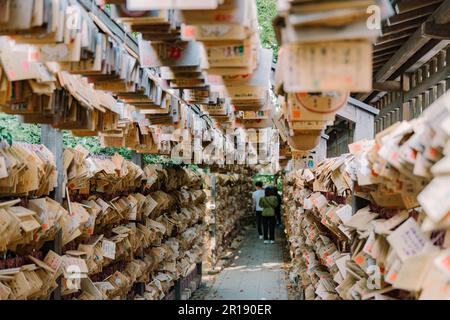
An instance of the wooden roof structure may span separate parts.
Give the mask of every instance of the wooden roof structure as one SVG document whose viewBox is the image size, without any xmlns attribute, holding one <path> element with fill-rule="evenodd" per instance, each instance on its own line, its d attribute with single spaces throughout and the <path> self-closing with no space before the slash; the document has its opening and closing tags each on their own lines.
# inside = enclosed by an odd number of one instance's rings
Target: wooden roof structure
<svg viewBox="0 0 450 320">
<path fill-rule="evenodd" d="M 425 108 L 450 88 L 450 83 L 448 79 L 450 75 L 450 0 L 390 0 L 396 13 L 383 23 L 381 34 L 374 45 L 373 60 L 373 91 L 369 93 L 358 94 L 354 97 L 379 109 L 380 113 L 376 122 L 376 130 L 380 131 L 395 122 L 404 119 L 410 119 L 416 117 Z"/>
</svg>

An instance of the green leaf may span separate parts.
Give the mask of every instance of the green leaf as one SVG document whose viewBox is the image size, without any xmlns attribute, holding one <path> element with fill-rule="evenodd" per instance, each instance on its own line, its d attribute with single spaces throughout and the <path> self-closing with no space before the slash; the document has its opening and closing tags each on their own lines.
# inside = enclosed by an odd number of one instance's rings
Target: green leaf
<svg viewBox="0 0 450 320">
<path fill-rule="evenodd" d="M 273 28 L 272 22 L 277 14 L 277 0 L 257 0 L 258 18 L 261 30 L 260 35 L 261 40 L 263 47 L 273 49 L 274 53 L 274 62 L 276 62 L 278 57 L 279 45 L 276 38 L 275 32 Z"/>
</svg>

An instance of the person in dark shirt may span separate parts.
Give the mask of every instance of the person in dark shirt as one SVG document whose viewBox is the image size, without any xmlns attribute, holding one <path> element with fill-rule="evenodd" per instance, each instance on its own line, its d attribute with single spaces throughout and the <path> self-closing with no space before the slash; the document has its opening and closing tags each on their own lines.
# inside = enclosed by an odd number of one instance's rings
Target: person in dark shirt
<svg viewBox="0 0 450 320">
<path fill-rule="evenodd" d="M 278 200 L 278 204 L 275 210 L 276 221 L 277 225 L 281 226 L 282 223 L 281 218 L 281 206 L 282 198 L 278 191 L 277 187 L 274 187 L 274 191 Z"/>
<path fill-rule="evenodd" d="M 278 200 L 275 193 L 275 189 L 269 186 L 265 190 L 265 195 L 260 200 L 259 204 L 263 209 L 262 214 L 262 219 L 264 238 L 264 243 L 267 244 L 269 243 L 274 244 L 275 242 L 275 225 L 276 221 L 275 214 L 275 210 L 278 205 Z"/>
</svg>

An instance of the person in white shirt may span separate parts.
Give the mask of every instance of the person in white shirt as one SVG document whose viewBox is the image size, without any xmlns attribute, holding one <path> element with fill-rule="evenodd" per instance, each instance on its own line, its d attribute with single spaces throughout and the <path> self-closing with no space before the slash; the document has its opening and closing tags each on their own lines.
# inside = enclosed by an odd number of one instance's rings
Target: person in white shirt
<svg viewBox="0 0 450 320">
<path fill-rule="evenodd" d="M 256 222 L 259 238 L 259 239 L 263 239 L 262 224 L 262 218 L 261 213 L 262 215 L 263 208 L 260 207 L 259 203 L 261 198 L 264 197 L 265 193 L 264 189 L 263 184 L 260 180 L 255 183 L 256 189 L 257 190 L 253 192 L 252 196 L 253 202 L 253 206 L 256 216 Z"/>
</svg>

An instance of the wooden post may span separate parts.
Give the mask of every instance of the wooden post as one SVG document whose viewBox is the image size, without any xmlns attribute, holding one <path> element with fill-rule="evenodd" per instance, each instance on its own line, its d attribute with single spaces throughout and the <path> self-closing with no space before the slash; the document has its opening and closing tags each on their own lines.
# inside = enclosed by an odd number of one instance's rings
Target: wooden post
<svg viewBox="0 0 450 320">
<path fill-rule="evenodd" d="M 137 151 L 132 151 L 132 157 L 131 161 L 135 164 L 139 166 L 141 168 L 143 168 L 143 155 L 136 152 Z M 144 282 L 140 282 L 136 284 L 136 293 L 142 296 L 144 295 L 145 291 L 145 284 Z M 144 252 L 144 248 L 141 248 L 137 255 L 139 259 L 143 259 L 145 255 Z M 141 222 L 141 224 L 145 225 L 145 220 L 143 217 L 140 222 Z"/>
<path fill-rule="evenodd" d="M 57 181 L 57 186 L 54 191 L 53 198 L 56 201 L 61 204 L 63 203 L 63 199 L 65 194 L 64 189 L 64 185 L 65 175 L 63 163 L 63 140 L 62 131 L 55 129 L 49 125 L 41 125 L 41 143 L 47 147 L 54 155 L 58 174 Z M 52 245 L 50 246 L 53 251 L 59 255 L 63 254 L 62 253 L 62 231 L 60 230 L 56 235 Z M 57 280 L 58 286 L 52 293 L 51 299 L 56 300 L 61 300 L 61 280 L 60 278 Z"/>
<path fill-rule="evenodd" d="M 401 98 L 402 104 L 401 108 L 400 119 L 401 121 L 406 120 L 411 120 L 412 118 L 410 112 L 410 103 L 409 101 L 405 101 L 405 94 L 403 93 L 410 91 L 410 86 L 411 82 L 409 74 L 405 74 L 401 76 L 402 87 Z"/>
<path fill-rule="evenodd" d="M 179 279 L 175 281 L 175 287 L 174 285 L 175 295 L 175 300 L 181 300 L 181 279 Z"/>
<path fill-rule="evenodd" d="M 142 169 L 144 164 L 143 159 L 143 155 L 134 151 L 132 153 L 132 162 L 141 167 Z"/>
<path fill-rule="evenodd" d="M 57 187 L 54 192 L 54 199 L 61 204 L 62 204 L 65 193 L 64 190 L 64 179 L 65 175 L 63 163 L 63 137 L 61 131 L 53 128 L 49 125 L 41 125 L 41 143 L 49 149 L 53 153 L 55 157 L 56 165 L 58 172 Z"/>
<path fill-rule="evenodd" d="M 211 196 L 213 204 L 213 206 L 211 210 L 213 215 L 214 223 L 212 226 L 212 230 L 211 231 L 214 238 L 216 237 L 216 195 L 217 197 L 216 188 L 216 178 L 215 174 L 209 173 L 210 174 L 211 186 Z M 212 253 L 212 257 L 213 265 L 215 266 L 217 258 L 216 253 L 216 247 L 214 247 Z"/>
<path fill-rule="evenodd" d="M 198 283 L 197 287 L 199 288 L 202 284 L 202 272 L 203 274 L 202 266 L 202 262 L 196 264 L 196 270 L 198 279 Z"/>
<path fill-rule="evenodd" d="M 198 275 L 202 275 L 202 263 L 200 262 L 201 263 L 197 263 L 196 266 L 196 270 Z"/>
</svg>

